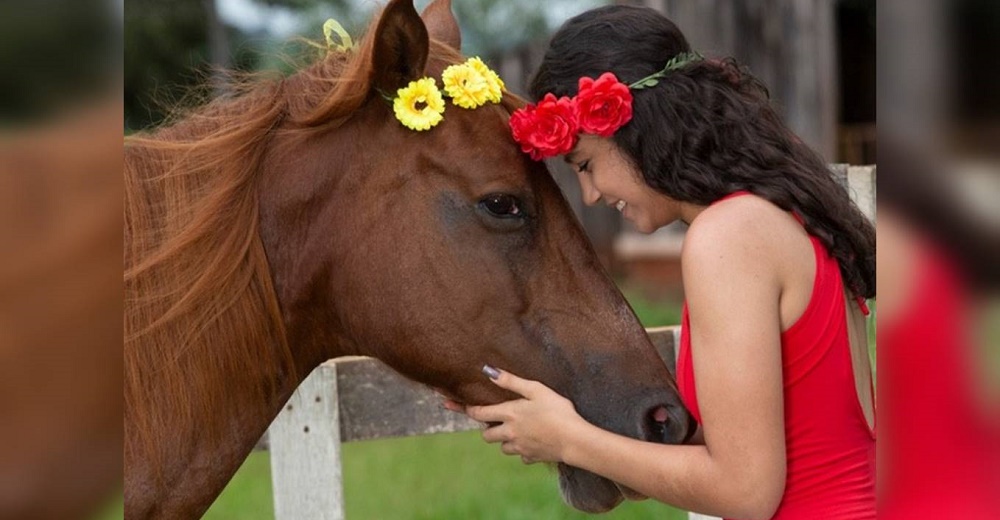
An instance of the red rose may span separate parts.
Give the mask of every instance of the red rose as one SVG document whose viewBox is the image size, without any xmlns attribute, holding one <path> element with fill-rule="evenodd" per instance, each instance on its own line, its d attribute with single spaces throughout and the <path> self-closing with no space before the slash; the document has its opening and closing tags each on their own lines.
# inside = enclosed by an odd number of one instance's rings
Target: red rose
<svg viewBox="0 0 1000 520">
<path fill-rule="evenodd" d="M 605 72 L 596 80 L 586 77 L 580 78 L 578 92 L 574 99 L 576 106 L 580 130 L 590 134 L 594 134 L 604 137 L 609 137 L 632 118 L 632 95 L 627 85 L 618 81 L 615 75 L 609 72 Z"/>
<path fill-rule="evenodd" d="M 532 159 L 538 160 L 568 153 L 575 145 L 579 130 L 573 100 L 567 97 L 557 98 L 549 92 L 537 105 L 528 105 L 515 111 L 512 115 L 509 123 L 515 140 L 520 144 L 523 151 L 530 154 Z"/>
</svg>

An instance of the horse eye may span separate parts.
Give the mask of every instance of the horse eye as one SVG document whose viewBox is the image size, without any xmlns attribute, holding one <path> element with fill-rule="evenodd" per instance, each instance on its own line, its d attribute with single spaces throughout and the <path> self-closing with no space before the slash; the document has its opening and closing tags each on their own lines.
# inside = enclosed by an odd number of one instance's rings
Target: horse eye
<svg viewBox="0 0 1000 520">
<path fill-rule="evenodd" d="M 487 196 L 480 201 L 480 205 L 493 216 L 503 218 L 511 218 L 521 216 L 522 212 L 519 200 L 514 196 L 506 194 L 492 194 Z"/>
</svg>

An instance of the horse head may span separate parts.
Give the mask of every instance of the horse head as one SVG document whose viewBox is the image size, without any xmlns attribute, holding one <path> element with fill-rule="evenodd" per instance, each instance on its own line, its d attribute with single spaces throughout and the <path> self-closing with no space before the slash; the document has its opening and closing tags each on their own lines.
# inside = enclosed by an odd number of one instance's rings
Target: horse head
<svg viewBox="0 0 1000 520">
<path fill-rule="evenodd" d="M 678 398 L 672 379 L 627 302 L 607 275 L 555 181 L 542 163 L 531 161 L 512 140 L 508 126 L 509 113 L 523 103 L 506 92 L 502 102 L 468 110 L 449 103 L 440 124 L 419 133 L 400 124 L 388 98 L 417 77 L 441 78 L 444 67 L 457 62 L 460 35 L 447 0 L 435 1 L 420 17 L 409 0 L 391 1 L 337 82 L 329 82 L 330 94 L 297 113 L 294 103 L 263 158 L 260 191 L 260 230 L 291 349 L 303 372 L 330 357 L 352 354 L 374 356 L 409 378 L 436 388 L 456 400 L 474 404 L 496 403 L 513 397 L 488 381 L 479 370 L 486 363 L 543 383 L 570 399 L 584 419 L 613 432 L 654 442 L 680 443 L 690 434 L 692 422 Z M 591 513 L 611 509 L 622 500 L 622 492 L 614 483 L 582 470 L 560 464 L 560 484 L 567 503 Z M 315 84 L 315 72 L 288 79 L 286 97 Z M 306 122 L 316 128 L 306 136 L 284 131 Z"/>
</svg>

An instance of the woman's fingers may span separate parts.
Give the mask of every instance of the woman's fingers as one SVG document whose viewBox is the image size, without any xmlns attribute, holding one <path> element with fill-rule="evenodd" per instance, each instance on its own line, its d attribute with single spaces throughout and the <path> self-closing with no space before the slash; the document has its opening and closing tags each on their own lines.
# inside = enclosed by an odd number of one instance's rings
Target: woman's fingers
<svg viewBox="0 0 1000 520">
<path fill-rule="evenodd" d="M 510 455 L 519 455 L 523 463 L 527 465 L 534 464 L 538 461 L 526 455 L 522 454 L 516 445 L 513 441 L 506 441 L 501 443 L 501 450 L 503 454 Z"/>
<path fill-rule="evenodd" d="M 482 372 L 496 384 L 502 388 L 509 390 L 529 399 L 539 396 L 544 391 L 549 389 L 539 382 L 521 378 L 508 372 L 484 365 Z M 517 400 L 490 406 L 468 406 L 445 396 L 443 391 L 433 388 L 436 392 L 444 398 L 443 407 L 454 412 L 463 413 L 480 422 L 504 422 L 509 416 L 506 412 L 505 404 L 517 402 Z"/>
<path fill-rule="evenodd" d="M 501 444 L 501 450 L 504 454 L 509 455 L 517 455 L 519 454 L 513 442 L 508 441 Z"/>
<path fill-rule="evenodd" d="M 500 424 L 500 425 L 490 427 L 485 429 L 482 434 L 483 439 L 488 443 L 496 443 L 498 442 L 505 443 L 510 441 L 509 429 L 504 425 Z"/>
<path fill-rule="evenodd" d="M 536 397 L 537 395 L 544 386 L 535 381 L 524 379 L 502 370 L 497 369 L 488 365 L 484 365 L 483 369 L 483 373 L 489 377 L 496 384 L 502 388 L 509 390 L 529 399 Z"/>
<path fill-rule="evenodd" d="M 461 413 L 466 413 L 466 408 L 463 404 L 453 400 L 447 398 L 443 400 L 442 405 L 444 408 L 454 412 Z"/>
<path fill-rule="evenodd" d="M 508 421 L 511 417 L 510 410 L 521 400 L 515 400 L 494 405 L 482 406 L 465 406 L 465 413 L 472 419 L 485 423 L 502 423 Z"/>
</svg>

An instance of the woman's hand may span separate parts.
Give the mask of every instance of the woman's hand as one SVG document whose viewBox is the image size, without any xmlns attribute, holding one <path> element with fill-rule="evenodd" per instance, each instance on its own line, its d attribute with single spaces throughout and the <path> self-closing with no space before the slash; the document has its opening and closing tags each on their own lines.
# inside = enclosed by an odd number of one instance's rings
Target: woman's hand
<svg viewBox="0 0 1000 520">
<path fill-rule="evenodd" d="M 529 464 L 537 462 L 560 462 L 567 442 L 577 426 L 588 424 L 577 413 L 572 402 L 558 394 L 541 383 L 520 378 L 508 372 L 496 370 L 485 366 L 484 371 L 500 387 L 519 394 L 523 398 L 489 406 L 463 406 L 449 401 L 445 403 L 446 408 L 465 413 L 475 420 L 493 425 L 488 427 L 483 433 L 484 440 L 489 443 L 501 443 L 502 452 L 509 455 L 520 455 L 524 463 Z"/>
</svg>

